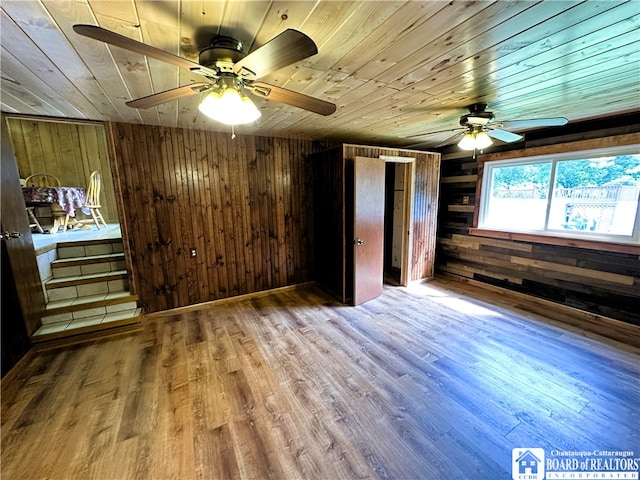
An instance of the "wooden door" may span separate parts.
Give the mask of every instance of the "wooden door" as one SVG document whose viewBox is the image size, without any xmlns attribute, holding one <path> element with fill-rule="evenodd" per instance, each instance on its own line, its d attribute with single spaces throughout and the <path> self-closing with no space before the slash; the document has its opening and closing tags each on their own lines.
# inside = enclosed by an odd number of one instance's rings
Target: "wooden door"
<svg viewBox="0 0 640 480">
<path fill-rule="evenodd" d="M 2 268 L 10 268 L 20 302 L 20 308 L 27 332 L 30 336 L 41 324 L 40 317 L 44 309 L 45 302 L 28 220 L 19 180 L 19 176 L 16 162 L 4 117 L 0 117 L 2 133 L 1 162 L 1 225 L 2 231 L 10 234 L 7 239 L 1 241 L 5 243 L 10 266 L 3 263 Z"/>
<path fill-rule="evenodd" d="M 354 257 L 353 305 L 358 305 L 378 296 L 382 293 L 384 268 L 384 222 L 385 200 L 385 161 L 378 158 L 356 157 L 354 164 L 354 237 L 353 241 Z"/>
</svg>

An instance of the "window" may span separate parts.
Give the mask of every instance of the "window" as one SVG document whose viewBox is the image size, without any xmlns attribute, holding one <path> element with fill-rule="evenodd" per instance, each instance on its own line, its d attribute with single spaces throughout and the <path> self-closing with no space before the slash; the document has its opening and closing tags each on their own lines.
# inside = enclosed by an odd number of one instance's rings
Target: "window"
<svg viewBox="0 0 640 480">
<path fill-rule="evenodd" d="M 557 236 L 614 242 L 640 243 L 640 155 L 638 146 L 614 148 L 491 162 L 485 163 L 482 184 L 481 208 L 479 212 L 479 228 L 483 229 Z"/>
</svg>

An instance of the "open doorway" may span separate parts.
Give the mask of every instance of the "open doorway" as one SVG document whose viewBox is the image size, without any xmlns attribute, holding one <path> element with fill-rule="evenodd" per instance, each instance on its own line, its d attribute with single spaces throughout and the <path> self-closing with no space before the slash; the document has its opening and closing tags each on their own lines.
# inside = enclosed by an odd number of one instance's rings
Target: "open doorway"
<svg viewBox="0 0 640 480">
<path fill-rule="evenodd" d="M 381 156 L 377 157 L 364 157 L 358 156 L 354 159 L 353 180 L 354 187 L 353 206 L 346 209 L 347 213 L 353 211 L 353 230 L 346 231 L 346 238 L 353 238 L 352 257 L 347 261 L 353 265 L 352 302 L 357 305 L 379 296 L 382 292 L 385 281 L 385 251 L 391 251 L 388 264 L 396 267 L 389 271 L 391 276 L 388 282 L 397 285 L 407 285 L 410 277 L 409 266 L 411 236 L 410 225 L 413 191 L 413 174 L 414 158 Z M 391 260 L 395 252 L 397 261 Z M 396 185 L 402 186 L 396 193 Z M 400 163 L 400 167 L 393 166 Z"/>
<path fill-rule="evenodd" d="M 34 247 L 38 249 L 52 242 L 72 241 L 77 237 L 87 237 L 91 230 L 78 228 L 72 230 L 66 238 L 59 234 L 62 230 L 59 226 L 68 214 L 73 218 L 77 213 L 79 219 L 87 219 L 86 226 L 92 225 L 90 215 L 80 207 L 85 198 L 77 192 L 87 193 L 92 173 L 99 172 L 99 209 L 106 223 L 115 229 L 119 227 L 119 222 L 115 187 L 110 165 L 105 128 L 103 123 L 26 117 L 22 116 L 7 116 L 6 120 L 12 148 L 17 163 L 21 186 L 28 187 L 22 190 L 29 210 L 32 227 Z M 36 190 L 40 186 L 58 187 L 55 192 Z M 46 177 L 46 183 L 39 183 L 40 177 Z M 99 231 L 98 224 L 91 229 Z"/>
<path fill-rule="evenodd" d="M 31 325 L 25 320 L 31 343 L 43 342 L 108 330 L 118 332 L 139 327 L 141 311 L 137 304 L 137 296 L 131 292 L 124 248 L 118 216 L 114 184 L 107 151 L 106 130 L 101 122 L 59 121 L 21 117 L 7 117 L 3 122 L 11 148 L 12 157 L 6 156 L 16 174 L 11 183 L 14 198 L 21 204 L 11 210 L 24 222 L 29 244 L 22 252 L 34 266 L 33 272 L 18 272 L 21 283 L 36 285 L 42 299 L 34 310 Z M 19 298 L 31 305 L 35 303 L 31 295 L 25 296 L 18 291 Z M 65 227 L 70 218 L 77 218 L 71 228 L 59 228 L 63 219 Z M 90 195 L 97 201 L 87 205 L 84 195 Z M 102 216 L 91 215 L 91 208 L 99 209 Z M 38 177 L 46 177 L 47 183 L 40 183 Z M 3 151 L 3 169 L 6 157 Z M 5 189 L 3 188 L 3 214 Z"/>
<path fill-rule="evenodd" d="M 409 276 L 409 260 L 410 256 L 409 247 L 411 209 L 412 205 L 412 176 L 413 158 L 398 157 L 386 158 L 385 173 L 385 208 L 384 231 L 384 283 L 391 285 L 407 285 Z"/>
</svg>

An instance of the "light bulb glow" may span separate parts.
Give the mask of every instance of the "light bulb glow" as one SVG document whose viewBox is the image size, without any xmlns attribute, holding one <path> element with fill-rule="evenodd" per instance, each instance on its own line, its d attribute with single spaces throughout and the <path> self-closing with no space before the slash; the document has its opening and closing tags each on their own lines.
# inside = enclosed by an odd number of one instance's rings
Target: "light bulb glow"
<svg viewBox="0 0 640 480">
<path fill-rule="evenodd" d="M 477 149 L 481 150 L 488 147 L 493 143 L 491 139 L 486 132 L 482 131 L 476 134 L 475 142 L 476 146 Z"/>
<path fill-rule="evenodd" d="M 201 112 L 216 121 L 229 125 L 247 124 L 254 121 L 260 117 L 261 113 L 249 98 L 235 88 L 225 88 L 222 92 L 218 91 L 214 91 L 208 94 L 198 107 Z"/>
<path fill-rule="evenodd" d="M 474 150 L 475 148 L 475 141 L 474 134 L 470 133 L 466 133 L 463 138 L 462 138 L 458 144 L 459 147 L 464 150 Z"/>
<path fill-rule="evenodd" d="M 488 147 L 493 143 L 491 139 L 486 132 L 482 131 L 474 131 L 470 132 L 467 132 L 457 145 L 464 150 L 481 150 Z"/>
</svg>

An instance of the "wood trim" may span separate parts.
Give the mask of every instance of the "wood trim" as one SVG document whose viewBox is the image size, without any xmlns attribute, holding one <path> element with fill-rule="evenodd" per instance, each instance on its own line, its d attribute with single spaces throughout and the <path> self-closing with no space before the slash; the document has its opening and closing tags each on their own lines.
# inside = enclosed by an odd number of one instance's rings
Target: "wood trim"
<svg viewBox="0 0 640 480">
<path fill-rule="evenodd" d="M 163 317 L 169 315 L 177 315 L 214 307 L 244 300 L 258 298 L 289 291 L 293 291 L 311 285 L 316 285 L 316 282 L 311 281 L 276 288 L 228 297 L 209 301 L 190 305 L 162 310 L 144 314 L 144 319 L 150 320 Z"/>
<path fill-rule="evenodd" d="M 94 126 L 99 125 L 103 125 L 106 123 L 100 120 L 77 119 L 62 117 L 55 117 L 40 115 L 15 114 L 13 113 L 4 113 L 5 118 L 19 119 L 20 120 L 35 121 L 66 124 L 81 124 Z"/>
<path fill-rule="evenodd" d="M 118 157 L 117 143 L 114 137 L 118 134 L 114 131 L 114 124 L 111 122 L 105 122 L 104 129 L 107 146 L 107 152 L 108 160 L 111 166 L 111 170 L 114 186 L 114 191 L 116 198 L 116 207 L 120 225 L 125 261 L 129 282 L 129 292 L 135 295 L 138 295 L 137 271 L 133 268 L 133 260 L 131 255 L 130 244 L 129 223 L 126 211 L 124 207 L 124 200 L 122 188 L 124 184 L 123 175 L 120 164 L 116 160 Z"/>
<path fill-rule="evenodd" d="M 384 150 L 388 152 L 387 154 L 381 154 L 377 157 L 387 160 L 391 160 L 390 156 L 396 158 L 392 161 L 402 161 L 403 158 L 410 162 L 412 157 L 406 157 L 401 154 L 421 155 L 428 154 L 439 154 L 435 151 L 419 150 L 400 147 L 386 147 L 378 145 L 367 145 L 351 143 L 345 143 L 341 146 L 346 149 L 350 148 L 357 149 L 363 149 Z M 413 160 L 415 160 L 414 156 Z"/>
<path fill-rule="evenodd" d="M 476 188 L 474 210 L 473 215 L 472 226 L 477 228 L 479 220 L 479 207 L 481 203 L 482 197 L 482 184 L 484 173 L 484 162 L 477 162 L 477 173 Z"/>
<path fill-rule="evenodd" d="M 37 350 L 33 345 L 10 369 L 0 380 L 0 391 L 5 391 L 6 385 L 12 383 L 29 364 Z"/>
<path fill-rule="evenodd" d="M 628 145 L 640 144 L 640 132 L 635 132 L 629 134 L 617 135 L 606 137 L 543 146 L 526 148 L 491 154 L 479 155 L 478 160 L 479 165 L 485 162 L 546 155 L 586 150 L 590 150 L 613 147 Z"/>
<path fill-rule="evenodd" d="M 404 205 L 405 209 L 403 219 L 403 252 L 401 278 L 401 284 L 406 286 L 411 278 L 411 261 L 413 253 L 414 231 L 412 227 L 412 222 L 414 211 L 415 196 L 414 198 L 416 170 L 416 159 L 406 164 L 404 186 L 405 184 L 404 199 Z M 406 236 L 404 232 L 407 232 Z"/>
<path fill-rule="evenodd" d="M 447 210 L 453 212 L 459 212 L 474 213 L 475 211 L 475 206 L 473 205 L 466 205 L 455 204 L 451 205 L 448 205 Z"/>
<path fill-rule="evenodd" d="M 640 246 L 620 243 L 591 241 L 572 238 L 567 238 L 532 234 L 480 229 L 481 228 L 469 228 L 469 234 L 475 236 L 514 240 L 561 246 L 565 246 L 578 248 L 636 255 L 640 255 Z"/>
<path fill-rule="evenodd" d="M 470 174 L 472 175 L 465 175 L 445 177 L 441 177 L 440 182 L 443 183 L 457 183 L 476 182 L 478 176 L 474 174 Z"/>
</svg>

